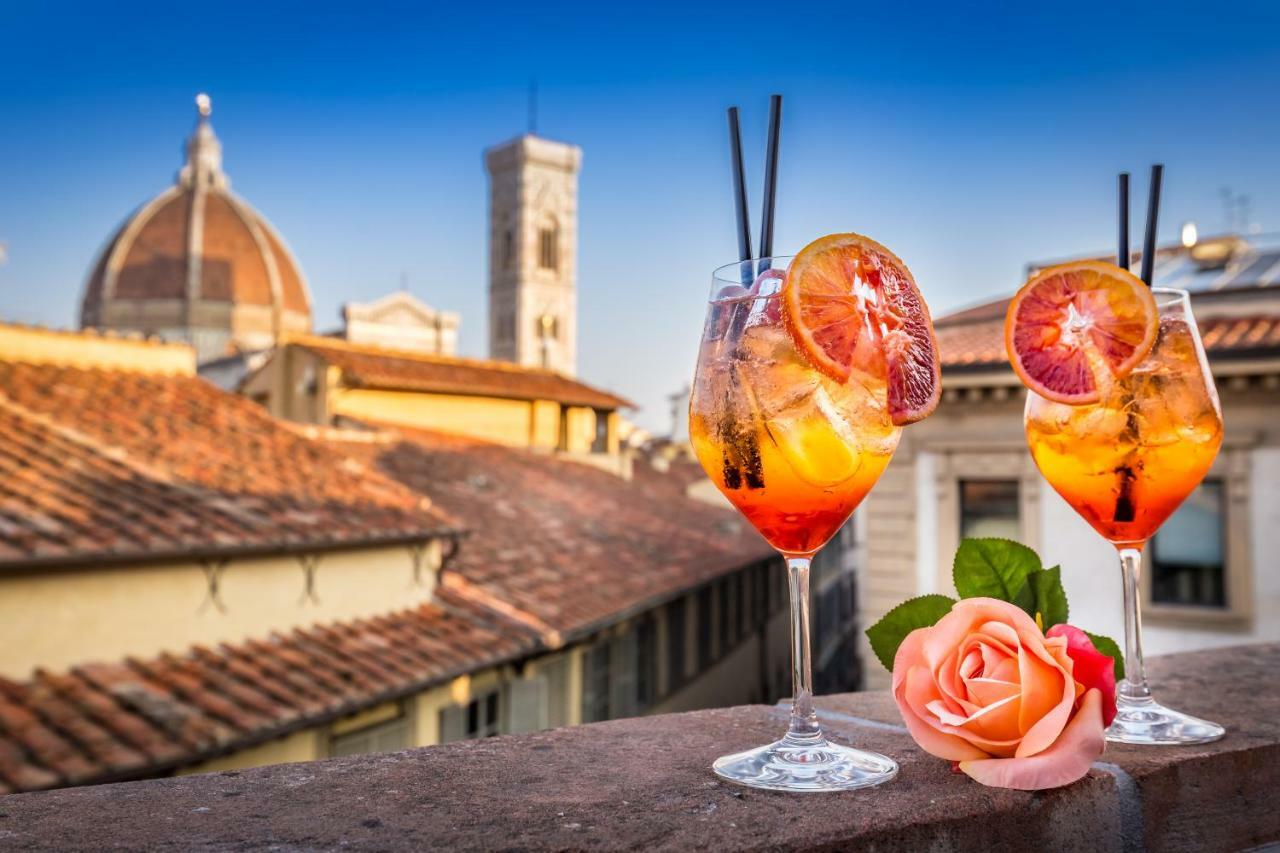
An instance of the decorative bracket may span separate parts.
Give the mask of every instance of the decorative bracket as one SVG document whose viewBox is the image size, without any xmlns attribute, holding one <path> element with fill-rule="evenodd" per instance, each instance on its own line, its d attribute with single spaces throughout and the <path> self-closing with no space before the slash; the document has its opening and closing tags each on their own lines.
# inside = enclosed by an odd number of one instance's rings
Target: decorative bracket
<svg viewBox="0 0 1280 853">
<path fill-rule="evenodd" d="M 299 556 L 299 561 L 304 574 L 304 591 L 298 603 L 304 605 L 309 601 L 319 606 L 320 602 L 316 591 L 315 578 L 320 558 L 314 554 L 304 554 Z"/>
<path fill-rule="evenodd" d="M 220 613 L 226 614 L 227 609 L 221 597 L 220 586 L 222 574 L 229 562 L 226 558 L 219 560 L 203 560 L 200 565 L 206 579 L 206 596 L 197 610 L 197 614 L 203 613 L 211 606 Z"/>
</svg>

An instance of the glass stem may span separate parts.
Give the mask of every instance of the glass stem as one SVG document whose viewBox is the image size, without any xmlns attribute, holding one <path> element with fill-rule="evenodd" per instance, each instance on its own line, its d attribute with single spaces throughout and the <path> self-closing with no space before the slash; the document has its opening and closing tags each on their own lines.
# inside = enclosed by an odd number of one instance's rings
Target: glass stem
<svg viewBox="0 0 1280 853">
<path fill-rule="evenodd" d="M 1123 585 L 1125 629 L 1125 679 L 1118 684 L 1118 692 L 1120 700 L 1139 701 L 1149 699 L 1150 694 L 1145 673 L 1141 641 L 1140 580 L 1142 553 L 1139 548 L 1119 548 Z"/>
<path fill-rule="evenodd" d="M 812 678 L 810 648 L 809 583 L 811 559 L 807 557 L 788 556 L 786 560 L 790 595 L 793 686 L 793 698 L 790 723 L 785 740 L 794 741 L 811 741 L 821 737 L 821 732 L 813 706 Z"/>
</svg>

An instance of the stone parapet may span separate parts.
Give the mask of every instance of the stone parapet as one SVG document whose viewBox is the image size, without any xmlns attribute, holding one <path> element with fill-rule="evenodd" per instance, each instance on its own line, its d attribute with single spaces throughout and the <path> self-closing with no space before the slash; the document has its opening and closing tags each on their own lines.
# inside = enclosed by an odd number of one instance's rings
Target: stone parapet
<svg viewBox="0 0 1280 853">
<path fill-rule="evenodd" d="M 897 780 L 878 788 L 833 795 L 798 796 L 754 791 L 720 783 L 708 768 L 717 755 L 764 743 L 785 726 L 786 707 L 752 706 L 648 717 L 386 754 L 150 781 L 0 797 L 0 847 L 27 849 L 429 849 L 787 849 L 1138 851 L 1241 850 L 1280 841 L 1280 645 L 1262 645 L 1153 658 L 1149 663 L 1152 683 L 1162 701 L 1227 725 L 1228 737 L 1215 744 L 1175 748 L 1111 747 L 1084 780 L 1062 789 L 1031 793 L 984 788 L 919 750 L 907 736 L 887 694 L 847 694 L 819 700 L 820 715 L 833 738 L 891 754 L 902 766 Z"/>
</svg>

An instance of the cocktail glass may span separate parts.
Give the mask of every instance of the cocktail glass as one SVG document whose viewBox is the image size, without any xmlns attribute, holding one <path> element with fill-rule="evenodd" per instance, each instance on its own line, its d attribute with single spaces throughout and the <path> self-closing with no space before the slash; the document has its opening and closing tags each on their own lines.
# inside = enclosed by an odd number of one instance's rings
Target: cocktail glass
<svg viewBox="0 0 1280 853">
<path fill-rule="evenodd" d="M 700 463 L 724 495 L 786 559 L 791 603 L 793 698 L 789 729 L 780 741 L 716 760 L 713 771 L 722 779 L 754 787 L 788 791 L 834 791 L 877 785 L 896 776 L 898 765 L 886 756 L 830 743 L 821 730 L 813 707 L 809 630 L 809 572 L 812 555 L 836 533 L 872 487 L 888 463 L 901 435 L 885 406 L 885 388 L 862 376 L 839 384 L 811 367 L 800 355 L 782 321 L 778 294 L 790 257 L 733 263 L 715 271 L 690 406 L 690 438 Z"/>
<path fill-rule="evenodd" d="M 1136 744 L 1181 744 L 1211 742 L 1223 736 L 1223 727 L 1162 706 L 1152 698 L 1146 679 L 1141 645 L 1140 576 L 1143 546 L 1208 473 L 1222 443 L 1223 425 L 1219 401 L 1186 291 L 1154 287 L 1160 328 L 1152 352 L 1123 379 L 1117 380 L 1103 367 L 1094 371 L 1102 382 L 1102 397 L 1096 404 L 1070 405 L 1052 402 L 1029 390 L 1025 413 L 1025 430 L 1030 451 L 1042 475 L 1072 507 L 1118 550 L 1122 570 L 1125 623 L 1125 676 L 1117 690 L 1118 714 L 1106 733 L 1109 740 Z"/>
</svg>

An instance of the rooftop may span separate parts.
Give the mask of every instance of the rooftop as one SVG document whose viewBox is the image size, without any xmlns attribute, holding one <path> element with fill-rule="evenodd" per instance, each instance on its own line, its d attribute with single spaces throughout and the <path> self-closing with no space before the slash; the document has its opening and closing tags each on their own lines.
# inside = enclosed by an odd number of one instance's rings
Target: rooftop
<svg viewBox="0 0 1280 853">
<path fill-rule="evenodd" d="M 344 382 L 353 387 L 499 397 L 526 400 L 550 400 L 567 404 L 609 409 L 635 407 L 628 400 L 559 373 L 493 360 L 471 359 L 347 342 L 338 339 L 315 336 L 289 336 L 286 342 L 303 348 L 341 370 Z"/>
<path fill-rule="evenodd" d="M 568 639 L 656 604 L 744 565 L 775 557 L 771 548 L 733 512 L 687 498 L 659 477 L 641 476 L 630 482 L 596 468 L 557 457 L 438 433 L 400 428 L 398 443 L 334 443 L 347 453 L 423 495 L 451 516 L 466 520 L 474 534 L 466 540 L 443 577 L 446 584 L 463 579 L 470 590 L 516 607 L 542 629 Z"/>
<path fill-rule="evenodd" d="M 191 376 L 94 369 L 0 360 L 0 568 L 21 566 L 273 552 L 305 548 L 317 549 L 424 539 L 459 526 L 422 496 L 321 443 L 310 441 L 268 416 L 260 407 Z"/>
<path fill-rule="evenodd" d="M 212 648 L 196 647 L 183 654 L 78 666 L 63 674 L 39 670 L 29 682 L 17 683 L 0 677 L 0 793 L 152 776 L 242 749 L 440 684 L 460 675 L 518 656 L 537 645 L 532 631 L 443 590 L 433 603 L 379 617 L 293 630 L 254 641 Z"/>
<path fill-rule="evenodd" d="M 1112 745 L 1084 779 L 1068 787 L 1037 793 L 984 788 L 913 745 L 886 693 L 863 693 L 819 698 L 818 715 L 833 737 L 893 756 L 902 767 L 897 779 L 876 788 L 837 794 L 801 796 L 744 789 L 717 781 L 708 768 L 714 757 L 775 738 L 785 727 L 785 707 L 751 706 L 633 719 L 398 752 L 141 782 L 15 795 L 0 799 L 0 838 L 9 846 L 35 850 L 130 848 L 245 849 L 249 848 L 410 850 L 427 848 L 612 849 L 948 850 L 1161 851 L 1250 849 L 1280 840 L 1280 812 L 1273 807 L 1280 778 L 1280 695 L 1258 687 L 1280 680 L 1280 645 L 1231 648 L 1148 659 L 1153 685 L 1170 704 L 1224 723 L 1229 734 L 1216 744 L 1170 748 Z"/>
</svg>

